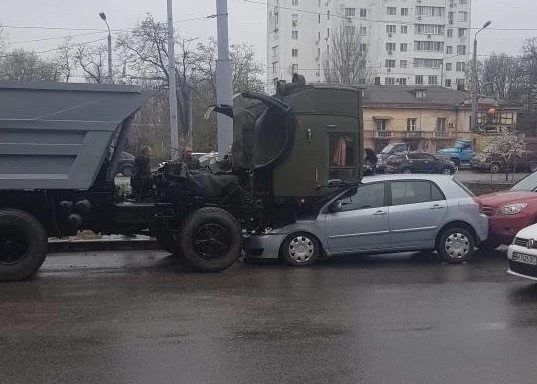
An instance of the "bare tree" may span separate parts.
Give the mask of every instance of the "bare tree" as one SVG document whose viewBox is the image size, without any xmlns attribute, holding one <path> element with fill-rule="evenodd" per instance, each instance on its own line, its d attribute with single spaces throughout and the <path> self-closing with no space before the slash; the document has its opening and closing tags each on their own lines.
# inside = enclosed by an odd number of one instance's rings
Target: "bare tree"
<svg viewBox="0 0 537 384">
<path fill-rule="evenodd" d="M 74 60 L 76 64 L 81 70 L 87 82 L 100 84 L 105 82 L 107 78 L 107 45 L 98 45 L 94 46 L 90 45 L 77 45 L 74 54 Z"/>
<path fill-rule="evenodd" d="M 521 63 L 520 58 L 503 54 L 493 54 L 481 63 L 479 70 L 480 74 L 479 79 L 480 93 L 495 97 L 497 99 L 516 103 L 520 97 L 524 84 L 524 80 L 522 75 L 523 69 Z"/>
<path fill-rule="evenodd" d="M 77 61 L 75 55 L 75 47 L 72 42 L 72 38 L 68 36 L 58 48 L 57 52 L 53 59 L 55 65 L 61 76 L 65 82 L 69 82 L 72 76 L 74 76 L 77 68 Z"/>
<path fill-rule="evenodd" d="M 327 83 L 336 84 L 356 85 L 365 83 L 369 75 L 366 66 L 366 52 L 363 50 L 360 36 L 356 31 L 355 27 L 342 27 L 333 35 L 329 51 L 324 62 L 324 76 Z"/>
<path fill-rule="evenodd" d="M 0 79 L 14 81 L 47 82 L 55 82 L 59 81 L 60 76 L 58 71 L 53 63 L 39 57 L 35 52 L 18 49 L 3 55 L 0 59 Z"/>
</svg>

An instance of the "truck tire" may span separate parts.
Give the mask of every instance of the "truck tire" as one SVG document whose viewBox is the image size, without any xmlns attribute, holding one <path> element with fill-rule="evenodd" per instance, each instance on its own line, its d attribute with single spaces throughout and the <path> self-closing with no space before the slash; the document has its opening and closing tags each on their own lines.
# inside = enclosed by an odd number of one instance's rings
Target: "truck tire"
<svg viewBox="0 0 537 384">
<path fill-rule="evenodd" d="M 229 268 L 239 257 L 242 250 L 242 230 L 236 218 L 224 209 L 213 207 L 206 207 L 197 210 L 193 213 L 183 222 L 180 236 L 181 252 L 183 259 L 195 269 L 204 272 L 217 272 Z"/>
<path fill-rule="evenodd" d="M 452 158 L 450 159 L 455 165 L 455 166 L 459 167 L 461 164 L 460 159 L 458 158 Z"/>
<path fill-rule="evenodd" d="M 42 264 L 45 259 L 47 251 L 48 238 L 45 230 L 41 224 L 35 217 L 28 213 L 17 209 L 0 209 L 0 281 L 16 281 L 23 280 L 35 274 Z"/>
<path fill-rule="evenodd" d="M 127 165 L 123 165 L 123 166 L 121 169 L 121 174 L 126 177 L 131 177 L 133 172 L 133 166 L 129 164 L 125 164 Z"/>
</svg>

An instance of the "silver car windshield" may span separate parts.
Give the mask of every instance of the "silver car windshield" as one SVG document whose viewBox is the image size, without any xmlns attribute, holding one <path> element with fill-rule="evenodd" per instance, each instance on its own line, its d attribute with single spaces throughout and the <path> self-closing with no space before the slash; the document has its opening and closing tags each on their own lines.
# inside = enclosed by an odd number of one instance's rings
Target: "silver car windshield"
<svg viewBox="0 0 537 384">
<path fill-rule="evenodd" d="M 536 172 L 529 175 L 523 179 L 521 180 L 510 189 L 512 191 L 523 191 L 532 192 L 536 190 L 537 188 L 537 172 Z"/>
</svg>

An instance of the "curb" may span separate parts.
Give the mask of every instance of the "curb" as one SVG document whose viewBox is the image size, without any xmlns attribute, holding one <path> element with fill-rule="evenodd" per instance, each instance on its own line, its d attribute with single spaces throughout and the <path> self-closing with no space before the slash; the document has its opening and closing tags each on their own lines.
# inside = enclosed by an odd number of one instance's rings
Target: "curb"
<svg viewBox="0 0 537 384">
<path fill-rule="evenodd" d="M 48 253 L 73 252 L 104 251 L 119 251 L 142 250 L 157 250 L 162 249 L 155 239 L 151 238 L 147 239 L 103 240 L 80 240 L 76 241 L 70 240 L 53 240 L 49 241 L 48 248 Z"/>
</svg>

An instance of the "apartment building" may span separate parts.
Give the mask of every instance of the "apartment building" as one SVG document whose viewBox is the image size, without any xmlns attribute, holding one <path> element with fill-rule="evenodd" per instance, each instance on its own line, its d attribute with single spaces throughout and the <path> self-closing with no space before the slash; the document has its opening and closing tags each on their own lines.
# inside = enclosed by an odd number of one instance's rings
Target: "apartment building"
<svg viewBox="0 0 537 384">
<path fill-rule="evenodd" d="M 276 80 L 289 80 L 294 72 L 305 76 L 308 82 L 325 82 L 325 70 L 335 70 L 328 65 L 336 34 L 351 32 L 360 40 L 353 44 L 364 57 L 363 84 L 395 85 L 439 85 L 453 89 L 467 88 L 466 71 L 470 58 L 471 0 L 267 0 L 267 80 L 268 90 L 273 91 Z"/>
</svg>

